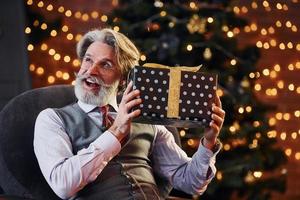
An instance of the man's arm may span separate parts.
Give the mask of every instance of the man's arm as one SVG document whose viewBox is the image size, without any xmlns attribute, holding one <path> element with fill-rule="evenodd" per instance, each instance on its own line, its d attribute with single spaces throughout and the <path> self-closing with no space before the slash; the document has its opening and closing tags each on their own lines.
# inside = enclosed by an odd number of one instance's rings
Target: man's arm
<svg viewBox="0 0 300 200">
<path fill-rule="evenodd" d="M 109 161 L 120 151 L 121 147 L 117 139 L 108 131 L 105 132 L 85 149 L 80 150 L 76 155 L 73 154 L 71 142 L 60 119 L 52 109 L 46 109 L 40 113 L 36 121 L 34 139 L 34 150 L 42 172 L 46 180 L 55 193 L 61 198 L 65 199 L 73 196 L 88 183 L 95 180 Z"/>
<path fill-rule="evenodd" d="M 164 177 L 169 179 L 174 188 L 178 189 L 190 194 L 201 194 L 205 191 L 208 184 L 214 176 L 216 171 L 215 165 L 215 158 L 221 147 L 221 144 L 217 142 L 217 151 L 213 152 L 201 144 L 200 143 L 199 147 L 197 151 L 192 158 L 188 157 L 184 151 L 176 144 L 173 135 L 165 127 L 161 126 L 157 126 L 157 134 L 152 153 L 153 165 L 154 170 Z"/>
<path fill-rule="evenodd" d="M 209 125 L 209 128 L 206 129 L 197 151 L 192 158 L 187 157 L 186 153 L 175 143 L 173 135 L 162 126 L 157 126 L 157 135 L 153 149 L 154 168 L 157 172 L 161 172 L 161 175 L 169 179 L 175 188 L 191 194 L 201 194 L 205 191 L 208 184 L 212 179 L 216 173 L 215 160 L 216 155 L 221 148 L 221 144 L 217 139 L 223 124 L 225 116 L 225 112 L 222 108 L 222 104 L 218 95 L 212 108 L 212 120 Z"/>
</svg>

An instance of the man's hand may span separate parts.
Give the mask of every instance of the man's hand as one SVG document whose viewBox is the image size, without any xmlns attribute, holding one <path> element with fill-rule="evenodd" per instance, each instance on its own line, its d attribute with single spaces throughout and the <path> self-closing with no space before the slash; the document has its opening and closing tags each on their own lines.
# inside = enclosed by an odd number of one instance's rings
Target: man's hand
<svg viewBox="0 0 300 200">
<path fill-rule="evenodd" d="M 206 147 L 212 150 L 214 148 L 217 141 L 217 138 L 222 127 L 224 120 L 225 116 L 225 112 L 222 108 L 222 105 L 219 96 L 217 96 L 215 104 L 212 108 L 213 113 L 212 116 L 212 120 L 209 125 L 210 126 L 209 128 L 205 130 L 203 144 Z"/>
<path fill-rule="evenodd" d="M 132 80 L 128 85 L 123 95 L 122 99 L 120 103 L 118 112 L 115 120 L 113 124 L 109 129 L 109 130 L 120 142 L 122 141 L 124 137 L 128 135 L 130 131 L 131 120 L 139 115 L 140 115 L 141 111 L 142 110 L 138 109 L 132 112 L 130 112 L 133 107 L 138 105 L 143 101 L 139 98 L 137 98 L 140 94 L 140 90 L 132 90 Z"/>
</svg>

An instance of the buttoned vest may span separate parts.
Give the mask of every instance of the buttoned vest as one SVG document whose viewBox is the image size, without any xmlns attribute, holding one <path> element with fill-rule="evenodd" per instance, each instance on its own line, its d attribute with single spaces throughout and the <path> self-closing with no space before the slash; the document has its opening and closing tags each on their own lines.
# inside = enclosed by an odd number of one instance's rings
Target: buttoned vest
<svg viewBox="0 0 300 200">
<path fill-rule="evenodd" d="M 94 182 L 88 184 L 80 191 L 78 193 L 75 199 L 82 200 L 106 200 L 113 199 L 117 200 L 130 199 L 164 199 L 170 190 L 170 186 L 167 184 L 162 188 L 158 189 L 151 165 L 150 157 L 152 144 L 154 140 L 155 131 L 153 126 L 144 124 L 132 123 L 131 130 L 128 140 L 122 147 L 121 151 L 108 163 Z M 59 109 L 54 109 L 62 121 L 72 144 L 73 151 L 74 155 L 83 148 L 86 148 L 102 134 L 105 131 L 97 124 L 75 103 Z M 167 181 L 163 181 L 165 185 Z"/>
</svg>

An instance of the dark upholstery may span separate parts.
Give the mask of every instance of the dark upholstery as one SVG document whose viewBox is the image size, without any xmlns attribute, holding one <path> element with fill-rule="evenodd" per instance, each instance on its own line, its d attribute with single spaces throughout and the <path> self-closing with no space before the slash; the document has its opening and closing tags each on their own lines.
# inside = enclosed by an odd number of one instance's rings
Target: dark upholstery
<svg viewBox="0 0 300 200">
<path fill-rule="evenodd" d="M 67 85 L 58 85 L 35 89 L 25 92 L 14 98 L 6 105 L 0 113 L 0 185 L 3 189 L 5 194 L 13 195 L 30 198 L 46 200 L 49 199 L 54 200 L 59 199 L 47 184 L 43 177 L 34 154 L 33 147 L 33 137 L 35 120 L 40 111 L 49 107 L 62 107 L 75 101 L 76 99 L 74 95 L 73 86 Z M 176 142 L 179 143 L 179 137 L 176 129 L 168 127 L 175 133 Z"/>
<path fill-rule="evenodd" d="M 50 199 L 52 200 L 59 199 L 47 184 L 42 175 L 33 151 L 33 136 L 35 120 L 40 111 L 48 107 L 61 107 L 75 101 L 73 86 L 65 85 L 61 85 L 59 86 L 53 86 L 31 90 L 24 93 L 12 99 L 3 109 L 0 114 L 0 184 L 6 194 L 14 195 L 45 200 Z"/>
</svg>

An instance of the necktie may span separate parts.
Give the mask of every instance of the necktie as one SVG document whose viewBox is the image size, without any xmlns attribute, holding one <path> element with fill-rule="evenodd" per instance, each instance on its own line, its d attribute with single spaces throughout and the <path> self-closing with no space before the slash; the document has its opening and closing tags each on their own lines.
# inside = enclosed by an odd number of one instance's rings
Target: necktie
<svg viewBox="0 0 300 200">
<path fill-rule="evenodd" d="M 107 105 L 100 107 L 100 112 L 101 112 L 103 116 L 102 121 L 102 126 L 106 128 L 108 128 L 112 125 L 113 121 L 113 118 L 108 114 L 109 108 L 109 106 Z"/>
</svg>

